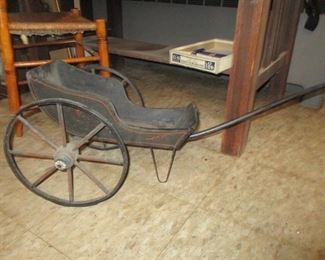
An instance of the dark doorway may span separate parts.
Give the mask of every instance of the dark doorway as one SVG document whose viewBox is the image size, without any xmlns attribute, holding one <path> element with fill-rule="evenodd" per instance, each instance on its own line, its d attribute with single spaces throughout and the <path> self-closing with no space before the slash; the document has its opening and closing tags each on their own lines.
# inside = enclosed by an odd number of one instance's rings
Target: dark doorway
<svg viewBox="0 0 325 260">
<path fill-rule="evenodd" d="M 122 0 L 99 1 L 85 0 L 80 0 L 80 4 L 81 10 L 82 15 L 87 18 L 93 20 L 98 16 L 98 9 L 103 13 L 103 8 L 105 9 L 104 13 L 104 17 L 100 15 L 100 18 L 104 18 L 108 21 L 109 35 L 111 36 L 123 38 L 122 13 Z"/>
</svg>

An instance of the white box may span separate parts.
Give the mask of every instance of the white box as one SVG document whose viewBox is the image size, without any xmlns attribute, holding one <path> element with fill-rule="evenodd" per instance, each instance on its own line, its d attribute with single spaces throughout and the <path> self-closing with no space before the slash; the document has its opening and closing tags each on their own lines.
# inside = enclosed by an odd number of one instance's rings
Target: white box
<svg viewBox="0 0 325 260">
<path fill-rule="evenodd" d="M 232 57 L 233 41 L 218 39 L 213 39 L 211 40 L 203 41 L 188 45 L 182 46 L 175 48 L 169 50 L 169 58 L 170 64 L 173 64 L 200 70 L 216 74 L 218 74 L 229 69 L 232 65 Z"/>
</svg>

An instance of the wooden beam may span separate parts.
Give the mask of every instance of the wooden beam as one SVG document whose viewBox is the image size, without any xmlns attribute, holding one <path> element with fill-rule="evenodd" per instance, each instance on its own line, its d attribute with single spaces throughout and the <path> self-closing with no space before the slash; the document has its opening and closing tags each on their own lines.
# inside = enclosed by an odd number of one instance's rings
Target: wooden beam
<svg viewBox="0 0 325 260">
<path fill-rule="evenodd" d="M 263 85 L 264 84 L 274 75 L 281 69 L 286 62 L 287 57 L 287 52 L 282 52 L 276 60 L 272 62 L 266 67 L 259 70 L 257 81 L 257 88 Z"/>
<path fill-rule="evenodd" d="M 230 120 L 252 110 L 254 102 L 257 85 L 258 74 L 262 57 L 262 53 L 271 3 L 271 0 L 249 1 L 243 0 L 239 2 L 237 14 L 236 29 L 234 40 L 234 59 L 230 74 L 230 78 L 228 87 L 226 113 L 226 120 Z M 222 143 L 222 152 L 232 155 L 240 155 L 242 152 L 247 141 L 248 131 L 250 126 L 250 122 L 246 122 L 224 131 Z"/>
<path fill-rule="evenodd" d="M 290 67 L 295 40 L 298 26 L 299 19 L 300 17 L 304 2 L 303 0 L 292 0 L 287 3 L 286 14 L 289 18 L 285 19 L 285 24 L 282 24 L 282 29 L 280 37 L 279 35 L 279 40 L 276 47 L 275 54 L 285 50 L 287 51 L 286 59 L 282 67 L 270 81 L 270 100 L 276 100 L 284 96 L 286 88 L 287 79 Z"/>
</svg>

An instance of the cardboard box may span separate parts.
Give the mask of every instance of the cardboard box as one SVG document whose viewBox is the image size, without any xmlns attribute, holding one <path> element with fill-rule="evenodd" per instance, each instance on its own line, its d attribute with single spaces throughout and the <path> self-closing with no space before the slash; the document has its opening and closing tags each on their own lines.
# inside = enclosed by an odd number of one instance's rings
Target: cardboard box
<svg viewBox="0 0 325 260">
<path fill-rule="evenodd" d="M 233 42 L 228 40 L 216 39 L 204 41 L 188 45 L 182 46 L 176 48 L 170 49 L 169 54 L 170 65 L 171 64 L 187 67 L 212 73 L 218 74 L 229 69 L 232 65 L 232 54 Z"/>
</svg>

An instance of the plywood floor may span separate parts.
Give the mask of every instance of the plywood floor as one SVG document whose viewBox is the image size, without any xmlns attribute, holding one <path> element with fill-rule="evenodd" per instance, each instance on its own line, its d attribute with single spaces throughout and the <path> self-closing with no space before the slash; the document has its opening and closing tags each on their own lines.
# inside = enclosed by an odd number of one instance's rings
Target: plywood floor
<svg viewBox="0 0 325 260">
<path fill-rule="evenodd" d="M 96 206 L 85 208 L 65 208 L 41 199 L 24 188 L 14 176 L 8 166 L 1 148 L 0 158 L 0 259 L 287 259 L 325 259 L 325 107 L 317 111 L 294 105 L 257 119 L 253 122 L 246 151 L 239 159 L 219 153 L 220 135 L 187 144 L 177 155 L 171 178 L 167 184 L 160 184 L 156 181 L 149 151 L 141 148 L 130 148 L 131 165 L 128 179 L 118 194 L 111 199 Z M 118 66 L 139 85 L 148 106 L 161 107 L 183 106 L 192 100 L 200 110 L 200 130 L 223 120 L 227 80 L 210 75 L 154 64 L 148 64 L 132 61 Z M 6 123 L 10 120 L 6 100 L 0 100 L 1 146 Z M 265 103 L 265 98 L 261 94 L 256 105 Z M 33 161 L 31 167 L 37 165 L 38 161 Z M 31 100 L 26 94 L 23 100 Z"/>
</svg>

